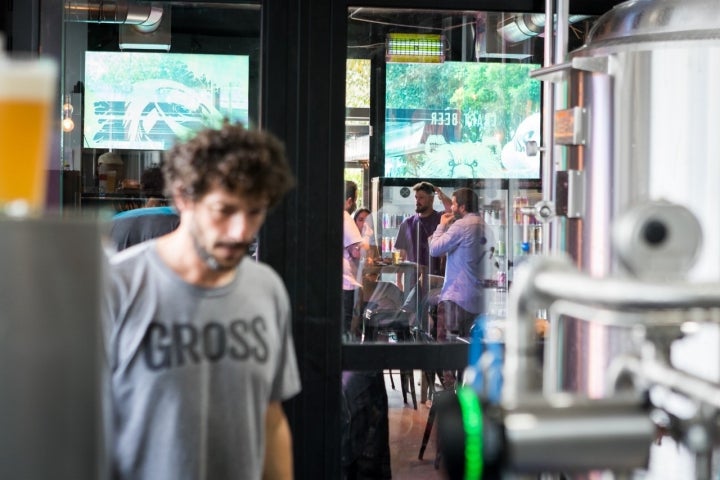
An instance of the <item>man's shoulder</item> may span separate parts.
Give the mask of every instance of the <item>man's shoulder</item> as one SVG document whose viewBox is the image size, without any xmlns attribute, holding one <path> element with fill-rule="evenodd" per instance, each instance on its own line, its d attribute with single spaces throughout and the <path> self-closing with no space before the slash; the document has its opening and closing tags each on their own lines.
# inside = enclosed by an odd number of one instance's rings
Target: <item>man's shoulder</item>
<svg viewBox="0 0 720 480">
<path fill-rule="evenodd" d="M 362 242 L 363 238 L 355 222 L 347 211 L 344 211 L 343 240 L 343 246 L 344 248 L 356 243 Z"/>
<path fill-rule="evenodd" d="M 414 213 L 403 220 L 400 225 L 401 226 L 405 225 L 406 226 L 411 226 L 413 225 L 419 220 L 420 216 L 418 213 Z"/>
<path fill-rule="evenodd" d="M 467 213 L 463 218 L 464 221 L 465 219 L 465 223 L 471 224 L 475 225 L 476 224 L 484 225 L 484 221 L 482 216 L 478 213 Z"/>
<path fill-rule="evenodd" d="M 110 257 L 110 265 L 119 268 L 123 266 L 123 265 L 136 264 L 145 260 L 146 258 L 146 254 L 155 243 L 154 239 L 134 245 L 118 252 L 114 254 Z"/>
<path fill-rule="evenodd" d="M 248 277 L 253 279 L 255 281 L 262 279 L 266 281 L 270 281 L 279 285 L 284 285 L 283 281 L 278 272 L 271 266 L 261 261 L 256 260 L 250 257 L 246 257 L 242 262 L 241 266 L 248 273 Z"/>
<path fill-rule="evenodd" d="M 439 224 L 442 217 L 442 213 L 434 210 L 430 214 L 424 217 L 420 217 L 419 215 L 416 215 L 417 221 L 422 222 L 424 226 L 431 225 L 437 226 Z"/>
<path fill-rule="evenodd" d="M 252 298 L 271 298 L 285 305 L 289 305 L 289 295 L 285 284 L 279 273 L 269 265 L 251 258 L 244 259 L 239 267 L 238 274 L 239 278 L 235 284 L 237 289 L 246 293 L 251 292 Z"/>
</svg>

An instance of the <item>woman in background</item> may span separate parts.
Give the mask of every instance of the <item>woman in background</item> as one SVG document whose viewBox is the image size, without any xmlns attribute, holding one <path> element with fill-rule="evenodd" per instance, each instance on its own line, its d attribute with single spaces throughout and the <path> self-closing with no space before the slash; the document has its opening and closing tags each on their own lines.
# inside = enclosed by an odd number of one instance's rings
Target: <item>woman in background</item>
<svg viewBox="0 0 720 480">
<path fill-rule="evenodd" d="M 371 214 L 370 210 L 364 207 L 357 210 L 354 214 L 353 218 L 363 238 L 363 242 L 366 250 L 372 245 L 374 244 L 374 232 L 372 228 L 372 219 L 367 220 Z"/>
</svg>

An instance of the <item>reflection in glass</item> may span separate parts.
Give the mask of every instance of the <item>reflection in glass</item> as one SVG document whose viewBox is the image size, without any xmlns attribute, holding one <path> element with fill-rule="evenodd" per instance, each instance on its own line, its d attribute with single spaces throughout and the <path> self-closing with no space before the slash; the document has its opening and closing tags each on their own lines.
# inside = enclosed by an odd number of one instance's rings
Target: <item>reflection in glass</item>
<svg viewBox="0 0 720 480">
<path fill-rule="evenodd" d="M 63 208 L 77 208 L 85 215 L 95 215 L 104 210 L 115 213 L 143 205 L 138 188 L 142 171 L 161 162 L 163 152 L 201 127 L 220 124 L 224 119 L 256 127 L 259 117 L 260 5 L 231 2 L 200 5 L 194 2 L 171 2 L 161 5 L 130 2 L 123 10 L 118 2 L 109 2 L 103 7 L 96 3 L 65 0 L 64 5 L 63 69 L 62 78 L 63 91 L 71 92 L 75 128 L 62 135 Z M 105 167 L 98 159 L 110 151 L 122 167 L 117 170 L 113 188 L 107 189 L 103 180 Z"/>
<path fill-rule="evenodd" d="M 355 314 L 363 329 L 363 343 L 383 343 L 393 350 L 404 343 L 421 344 L 421 348 L 436 349 L 437 295 L 444 285 L 445 269 L 428 273 L 424 263 L 397 248 L 400 224 L 418 214 L 420 206 L 412 186 L 428 180 L 449 198 L 460 187 L 471 188 L 479 197 L 478 213 L 493 240 L 476 248 L 486 250 L 482 270 L 483 309 L 501 338 L 506 308 L 507 291 L 512 283 L 514 262 L 519 263 L 534 250 L 526 247 L 536 228 L 535 219 L 519 205 L 532 205 L 539 197 L 541 167 L 533 146 L 540 144 L 541 85 L 528 74 L 543 63 L 541 34 L 544 16 L 518 13 L 393 9 L 357 7 L 348 10 L 345 176 L 362 185 L 357 204 L 369 207 L 375 248 L 362 264 Z M 421 368 L 383 372 L 387 396 L 391 459 L 393 478 L 414 478 L 426 467 L 429 475 L 434 475 L 434 435 L 423 435 L 435 394 L 443 389 L 445 373 Z M 420 42 L 441 38 L 441 51 L 410 59 L 410 51 L 390 42 Z M 425 455 L 421 465 L 408 465 L 407 457 L 416 460 L 421 441 Z M 431 204 L 438 213 L 447 208 L 437 192 Z M 413 430 L 398 436 L 398 422 L 412 422 Z M 577 33 L 590 27 L 581 21 L 574 26 Z M 427 239 L 434 231 L 415 232 Z M 446 343 L 442 349 L 458 346 Z"/>
</svg>

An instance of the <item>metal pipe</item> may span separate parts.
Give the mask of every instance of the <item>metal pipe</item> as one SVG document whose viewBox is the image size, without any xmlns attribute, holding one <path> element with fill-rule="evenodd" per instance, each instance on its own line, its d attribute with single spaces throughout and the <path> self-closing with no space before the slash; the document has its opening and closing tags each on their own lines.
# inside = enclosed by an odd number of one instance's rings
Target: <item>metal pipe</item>
<svg viewBox="0 0 720 480">
<path fill-rule="evenodd" d="M 532 364 L 532 356 L 528 353 L 533 333 L 530 329 L 531 322 L 527 302 L 529 295 L 527 293 L 532 286 L 532 280 L 528 269 L 518 269 L 509 292 L 508 301 L 508 317 L 505 334 L 505 340 L 506 350 L 503 371 L 503 379 L 502 404 L 507 408 L 515 408 L 525 393 L 537 391 L 539 386 L 530 382 L 529 370 Z"/>
<path fill-rule="evenodd" d="M 555 50 L 554 63 L 558 64 L 566 61 L 568 50 L 568 28 L 571 22 L 571 18 L 569 14 L 569 0 L 557 0 L 556 38 L 555 43 Z"/>
<path fill-rule="evenodd" d="M 516 43 L 523 41 L 536 36 L 542 33 L 547 24 L 545 14 L 517 14 L 512 16 L 510 20 L 499 26 L 497 30 L 501 37 L 507 42 Z M 569 25 L 583 20 L 589 18 L 589 16 L 583 15 L 573 15 L 568 18 Z"/>
<path fill-rule="evenodd" d="M 541 298 L 536 292 L 536 277 L 545 269 L 553 270 L 572 269 L 572 264 L 564 257 L 549 257 L 535 256 L 530 258 L 516 271 L 512 287 L 509 292 L 508 309 L 508 317 L 505 334 L 506 351 L 503 372 L 504 381 L 502 402 L 504 407 L 512 408 L 519 404 L 527 394 L 540 392 L 542 385 L 541 369 L 535 354 L 535 340 L 534 317 L 537 310 L 546 306 Z"/>
<path fill-rule="evenodd" d="M 575 308 L 580 308 L 579 303 L 618 311 L 629 310 L 626 314 L 632 314 L 631 310 L 720 308 L 720 283 L 679 284 L 673 283 L 651 283 L 632 279 L 592 278 L 576 270 L 568 256 L 543 256 L 530 258 L 518 271 L 509 294 L 508 319 L 506 327 L 506 359 L 504 369 L 503 405 L 508 408 L 515 407 L 526 394 L 538 392 L 542 387 L 539 365 L 535 353 L 534 313 L 540 308 L 545 308 L 560 300 L 571 300 Z M 634 322 L 637 317 L 630 315 L 629 319 Z M 551 351 L 548 355 L 557 355 Z"/>
<path fill-rule="evenodd" d="M 555 87 L 552 81 L 543 81 L 542 140 L 543 147 L 540 152 L 541 158 L 542 176 L 541 176 L 543 200 L 546 204 L 553 201 L 554 181 L 554 141 L 553 137 L 554 127 Z M 545 23 L 544 42 L 544 59 L 543 66 L 546 68 L 554 65 L 553 57 L 554 43 L 553 21 Z M 553 247 L 552 242 L 553 237 L 558 238 L 550 231 L 557 228 L 557 221 L 548 224 L 548 228 L 543 228 L 543 254 L 549 253 Z M 554 18 L 554 0 L 546 0 L 545 18 Z"/>
<path fill-rule="evenodd" d="M 720 283 L 665 283 L 613 278 L 593 278 L 576 271 L 539 271 L 534 279 L 533 288 L 534 294 L 550 299 L 571 299 L 576 302 L 590 304 L 620 310 L 647 309 L 679 309 L 720 307 Z"/>
<path fill-rule="evenodd" d="M 616 358 L 612 374 L 613 383 L 610 387 L 614 389 L 614 383 L 625 373 L 629 373 L 635 377 L 652 384 L 662 386 L 720 410 L 720 388 L 715 384 L 686 372 L 680 371 L 656 361 L 642 360 L 636 357 L 628 355 L 624 355 Z"/>
<path fill-rule="evenodd" d="M 99 0 L 95 2 L 71 2 L 65 5 L 65 21 L 72 22 L 105 23 L 134 25 L 143 32 L 148 33 L 156 30 L 162 19 L 163 7 L 152 4 L 145 4 L 141 5 L 122 0 Z"/>
<path fill-rule="evenodd" d="M 554 108 L 552 118 L 552 123 L 548 131 L 550 136 L 548 145 L 552 152 L 550 159 L 552 164 L 549 169 L 549 178 L 543 185 L 543 189 L 547 188 L 547 193 L 543 193 L 543 198 L 547 201 L 554 196 L 556 172 L 560 170 L 567 170 L 568 166 L 566 160 L 567 150 L 557 146 L 554 137 L 555 126 L 554 119 L 554 112 L 567 108 L 566 87 L 565 82 L 559 83 L 552 82 L 549 87 L 553 89 L 552 104 Z M 568 47 L 568 32 L 570 23 L 581 20 L 588 17 L 579 16 L 571 17 L 569 13 L 569 0 L 556 0 L 557 11 L 555 24 L 556 35 L 554 47 L 554 64 L 561 64 L 567 61 Z M 544 253 L 548 254 L 552 251 L 561 250 L 559 242 L 564 224 L 561 220 L 556 218 L 543 232 Z M 554 199 L 554 204 L 557 205 L 558 199 Z"/>
<path fill-rule="evenodd" d="M 552 303 L 548 309 L 550 328 L 549 334 L 545 338 L 543 369 L 543 391 L 545 395 L 555 394 L 562 390 L 561 359 L 561 346 L 565 333 L 564 327 L 568 319 L 592 321 L 593 324 L 601 325 L 607 327 L 622 327 L 630 329 L 636 326 L 643 326 L 666 329 L 670 327 L 679 330 L 688 319 L 685 313 L 671 310 L 667 311 L 652 312 L 652 322 L 649 321 L 648 312 L 619 312 L 576 303 L 568 300 L 559 300 Z"/>
</svg>

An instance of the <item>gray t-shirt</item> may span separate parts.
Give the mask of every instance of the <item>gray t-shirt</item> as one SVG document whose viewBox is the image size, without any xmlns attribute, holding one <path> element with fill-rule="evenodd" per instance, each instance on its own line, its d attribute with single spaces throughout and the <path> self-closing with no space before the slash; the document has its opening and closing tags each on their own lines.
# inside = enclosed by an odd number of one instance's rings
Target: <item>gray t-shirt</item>
<svg viewBox="0 0 720 480">
<path fill-rule="evenodd" d="M 120 479 L 174 480 L 193 479 L 257 479 L 261 477 L 264 452 L 264 420 L 268 402 L 286 400 L 300 391 L 300 383 L 291 331 L 288 294 L 280 278 L 270 267 L 246 258 L 238 265 L 236 278 L 228 285 L 218 288 L 202 288 L 185 283 L 158 257 L 155 240 L 151 240 L 116 254 L 111 260 L 106 339 L 111 370 L 112 397 L 113 477 Z"/>
</svg>

